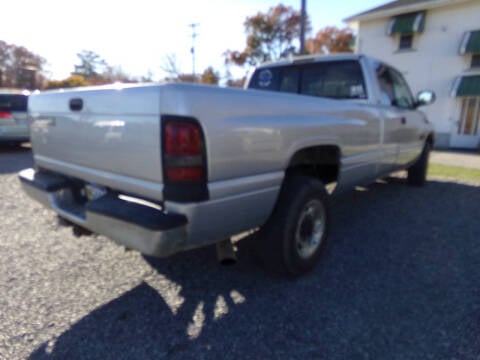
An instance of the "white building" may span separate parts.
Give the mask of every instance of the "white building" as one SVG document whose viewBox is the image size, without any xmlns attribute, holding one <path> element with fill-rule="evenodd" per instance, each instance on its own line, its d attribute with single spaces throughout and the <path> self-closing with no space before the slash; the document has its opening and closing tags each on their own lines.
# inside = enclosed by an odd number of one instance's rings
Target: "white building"
<svg viewBox="0 0 480 360">
<path fill-rule="evenodd" d="M 436 147 L 467 148 L 476 148 L 480 146 L 480 0 L 397 0 L 353 16 L 345 20 L 353 28 L 357 30 L 356 51 L 376 57 L 394 66 L 403 72 L 414 92 L 424 89 L 434 90 L 437 95 L 436 104 L 423 108 L 436 128 Z"/>
</svg>

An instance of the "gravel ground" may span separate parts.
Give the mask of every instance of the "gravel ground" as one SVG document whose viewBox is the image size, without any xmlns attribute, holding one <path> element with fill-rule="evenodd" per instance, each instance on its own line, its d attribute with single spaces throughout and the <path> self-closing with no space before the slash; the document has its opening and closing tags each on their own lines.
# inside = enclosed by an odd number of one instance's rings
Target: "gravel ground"
<svg viewBox="0 0 480 360">
<path fill-rule="evenodd" d="M 27 150 L 0 148 L 0 351 L 0 359 L 203 359 L 480 359 L 480 224 L 479 220 L 480 183 L 458 183 L 433 178 L 424 189 L 406 187 L 403 178 L 393 178 L 341 196 L 334 200 L 331 242 L 323 262 L 312 273 L 295 280 L 272 277 L 256 266 L 248 250 L 253 237 L 239 243 L 240 263 L 229 268 L 217 266 L 213 248 L 188 252 L 163 260 L 146 258 L 134 251 L 128 251 L 103 237 L 73 237 L 69 229 L 57 227 L 54 214 L 27 198 L 21 191 L 16 176 L 17 171 L 32 164 L 31 153 Z M 212 226 L 220 221 L 212 218 Z"/>
</svg>

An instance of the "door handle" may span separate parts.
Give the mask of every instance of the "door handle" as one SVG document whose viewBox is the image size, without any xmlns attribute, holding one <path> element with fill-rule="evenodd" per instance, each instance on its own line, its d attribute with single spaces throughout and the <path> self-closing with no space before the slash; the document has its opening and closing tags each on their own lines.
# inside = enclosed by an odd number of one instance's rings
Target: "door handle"
<svg viewBox="0 0 480 360">
<path fill-rule="evenodd" d="M 83 100 L 79 98 L 74 98 L 70 100 L 69 105 L 70 109 L 73 111 L 81 111 L 83 107 Z"/>
<path fill-rule="evenodd" d="M 406 118 L 405 117 L 401 117 L 401 119 L 400 119 L 402 124 L 406 124 Z"/>
</svg>

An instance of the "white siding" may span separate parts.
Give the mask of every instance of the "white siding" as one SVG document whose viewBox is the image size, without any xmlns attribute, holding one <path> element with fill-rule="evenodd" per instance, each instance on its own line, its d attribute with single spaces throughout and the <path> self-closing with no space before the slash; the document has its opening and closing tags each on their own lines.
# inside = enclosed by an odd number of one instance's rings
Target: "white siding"
<svg viewBox="0 0 480 360">
<path fill-rule="evenodd" d="M 399 36 L 387 36 L 387 28 L 389 17 L 377 20 L 363 21 L 358 24 L 358 36 L 357 51 L 380 59 L 394 66 L 404 73 L 414 93 L 422 89 L 433 89 L 437 95 L 437 101 L 434 105 L 423 108 L 429 118 L 435 125 L 436 131 L 440 133 L 455 133 L 460 115 L 459 101 L 451 97 L 451 92 L 454 81 L 457 76 L 469 71 L 470 55 L 459 55 L 459 49 L 461 41 L 465 32 L 480 28 L 480 1 L 476 0 L 468 2 L 460 3 L 427 10 L 424 32 L 414 36 L 413 50 L 398 51 Z"/>
</svg>

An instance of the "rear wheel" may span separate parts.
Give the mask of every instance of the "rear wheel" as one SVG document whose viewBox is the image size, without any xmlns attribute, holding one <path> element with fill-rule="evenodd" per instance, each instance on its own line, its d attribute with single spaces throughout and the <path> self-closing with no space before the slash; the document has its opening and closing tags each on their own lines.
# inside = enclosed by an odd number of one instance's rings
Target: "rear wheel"
<svg viewBox="0 0 480 360">
<path fill-rule="evenodd" d="M 420 156 L 414 164 L 407 169 L 408 175 L 408 184 L 414 186 L 422 186 L 425 184 L 427 175 L 429 156 L 431 148 L 431 145 L 428 141 L 424 146 L 424 147 Z"/>
<path fill-rule="evenodd" d="M 278 273 L 296 275 L 301 274 L 311 269 L 318 261 L 326 243 L 329 225 L 329 217 L 328 196 L 322 183 L 316 179 L 299 175 L 293 175 L 286 178 L 281 190 L 274 212 L 262 230 L 261 248 L 261 256 L 264 264 L 271 270 Z"/>
</svg>

